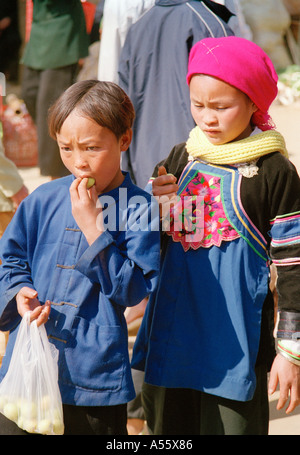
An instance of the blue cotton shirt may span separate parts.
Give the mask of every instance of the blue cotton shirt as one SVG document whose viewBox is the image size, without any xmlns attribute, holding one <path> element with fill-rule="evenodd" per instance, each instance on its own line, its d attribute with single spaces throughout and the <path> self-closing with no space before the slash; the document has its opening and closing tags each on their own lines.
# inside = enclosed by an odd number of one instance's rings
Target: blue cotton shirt
<svg viewBox="0 0 300 455">
<path fill-rule="evenodd" d="M 128 356 L 127 327 L 123 313 L 126 307 L 136 305 L 155 289 L 159 266 L 159 236 L 157 203 L 152 197 L 132 183 L 128 173 L 125 178 L 121 186 L 105 194 L 106 200 L 115 201 L 107 211 L 104 205 L 106 218 L 112 214 L 111 223 L 116 220 L 116 229 L 107 229 L 90 247 L 72 216 L 69 189 L 74 177 L 70 176 L 42 185 L 23 201 L 0 242 L 0 255 L 2 262 L 0 269 L 0 330 L 10 330 L 10 337 L 0 373 L 0 381 L 7 371 L 20 321 L 16 306 L 15 295 L 25 285 L 37 290 L 41 304 L 48 300 L 52 301 L 50 316 L 45 326 L 50 340 L 59 349 L 59 382 L 63 403 L 88 406 L 121 404 L 133 399 L 135 394 L 132 381 Z M 143 225 L 138 224 L 143 217 Z"/>
</svg>

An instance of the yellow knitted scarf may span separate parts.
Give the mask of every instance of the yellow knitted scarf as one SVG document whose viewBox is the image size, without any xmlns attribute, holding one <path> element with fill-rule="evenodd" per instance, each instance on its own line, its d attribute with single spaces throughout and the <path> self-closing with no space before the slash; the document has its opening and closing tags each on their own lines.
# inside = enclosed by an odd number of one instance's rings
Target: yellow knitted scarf
<svg viewBox="0 0 300 455">
<path fill-rule="evenodd" d="M 189 138 L 186 144 L 186 149 L 191 158 L 199 158 L 213 164 L 229 164 L 247 163 L 255 160 L 264 155 L 277 151 L 281 153 L 288 158 L 288 154 L 283 136 L 278 132 L 274 130 L 270 130 L 255 134 L 241 140 L 221 145 L 215 145 L 211 144 L 205 135 L 197 125 L 190 133 Z"/>
</svg>

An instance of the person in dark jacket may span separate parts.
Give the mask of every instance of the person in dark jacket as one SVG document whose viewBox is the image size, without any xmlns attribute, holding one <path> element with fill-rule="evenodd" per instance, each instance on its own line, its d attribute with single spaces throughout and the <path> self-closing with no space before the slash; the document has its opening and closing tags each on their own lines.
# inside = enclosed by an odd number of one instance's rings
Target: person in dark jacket
<svg viewBox="0 0 300 455">
<path fill-rule="evenodd" d="M 193 44 L 205 37 L 218 37 L 234 34 L 226 23 L 230 19 L 231 14 L 226 7 L 210 1 L 166 0 L 156 0 L 155 5 L 142 16 L 129 30 L 121 53 L 119 65 L 119 84 L 131 98 L 136 111 L 136 118 L 133 131 L 133 139 L 130 148 L 122 158 L 122 169 L 130 171 L 137 185 L 142 187 L 146 185 L 155 165 L 164 158 L 174 144 L 185 140 L 189 132 L 195 124 L 189 109 L 190 104 L 188 87 L 185 80 L 189 52 Z"/>
<path fill-rule="evenodd" d="M 2 0 L 0 3 L 0 72 L 4 73 L 7 80 L 12 80 L 17 81 L 18 77 L 18 68 L 19 52 L 21 44 L 21 39 L 18 22 L 18 4 L 17 0 Z"/>
<path fill-rule="evenodd" d="M 55 141 L 48 135 L 47 115 L 50 107 L 66 89 L 74 83 L 78 68 L 78 62 L 88 56 L 89 37 L 86 31 L 86 24 L 83 10 L 80 0 L 33 0 L 33 16 L 30 37 L 25 47 L 22 58 L 23 69 L 22 80 L 22 91 L 21 95 L 31 116 L 36 123 L 38 138 L 39 164 L 41 175 L 50 176 L 54 178 L 62 177 L 69 174 L 60 157 L 59 150 Z"/>
</svg>

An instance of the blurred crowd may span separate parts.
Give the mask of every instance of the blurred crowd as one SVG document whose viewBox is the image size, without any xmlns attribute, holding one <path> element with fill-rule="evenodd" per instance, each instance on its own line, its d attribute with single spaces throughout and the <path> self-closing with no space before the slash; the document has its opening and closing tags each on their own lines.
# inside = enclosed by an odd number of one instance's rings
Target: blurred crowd
<svg viewBox="0 0 300 455">
<path fill-rule="evenodd" d="M 274 14 L 282 18 L 277 26 L 278 34 L 286 36 L 286 41 L 297 45 L 289 45 L 288 54 L 292 54 L 291 63 L 298 64 L 297 48 L 299 28 L 300 8 L 294 0 L 279 0 L 275 2 L 264 2 L 265 16 L 263 26 L 254 11 L 256 1 L 230 0 L 204 1 L 204 5 L 211 14 L 204 17 L 198 7 L 199 1 L 189 2 L 182 0 L 113 0 L 73 1 L 2 0 L 0 7 L 0 72 L 5 74 L 8 90 L 15 88 L 35 124 L 37 133 L 37 161 L 41 175 L 57 178 L 68 174 L 60 159 L 56 142 L 49 137 L 46 122 L 48 108 L 66 88 L 77 80 L 94 79 L 113 81 L 121 85 L 132 99 L 136 112 L 136 117 L 133 140 L 130 149 L 122 158 L 123 169 L 130 171 L 133 180 L 140 186 L 145 186 L 155 164 L 164 157 L 171 144 L 184 139 L 194 124 L 186 106 L 188 94 L 184 79 L 179 82 L 178 63 L 182 61 L 184 70 L 187 62 L 188 48 L 197 40 L 216 33 L 220 27 L 215 18 L 220 18 L 235 34 L 255 41 L 264 48 L 270 45 L 262 40 L 256 29 L 265 28 L 264 36 L 268 36 L 268 16 L 274 24 Z M 172 90 L 166 90 L 166 81 L 170 76 L 175 82 L 182 92 L 183 100 L 182 112 L 174 113 L 172 119 L 165 120 L 172 110 Z M 151 127 L 161 126 L 170 128 L 168 138 L 151 137 Z M 281 85 L 281 98 L 284 102 L 297 95 L 298 87 L 293 84 L 293 92 Z M 187 23 L 177 31 L 173 25 L 188 5 L 190 14 L 185 13 L 184 19 Z M 224 5 L 233 14 L 224 21 Z M 272 38 L 279 52 L 280 44 L 273 33 Z M 160 53 L 167 64 L 161 64 L 156 58 Z M 185 39 L 189 39 L 187 50 L 182 44 Z M 292 67 L 293 74 L 298 71 L 298 67 Z M 199 34 L 194 30 L 201 24 Z M 170 55 L 176 55 L 176 59 L 171 61 Z M 174 53 L 169 52 L 172 44 Z M 178 118 L 183 118 L 183 122 L 178 122 Z M 151 71 L 146 71 L 151 64 Z"/>
</svg>

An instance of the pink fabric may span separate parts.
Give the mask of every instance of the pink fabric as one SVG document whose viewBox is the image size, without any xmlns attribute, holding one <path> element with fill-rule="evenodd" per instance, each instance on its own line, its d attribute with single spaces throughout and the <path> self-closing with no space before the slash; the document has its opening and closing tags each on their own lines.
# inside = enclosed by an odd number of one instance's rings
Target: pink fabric
<svg viewBox="0 0 300 455">
<path fill-rule="evenodd" d="M 195 250 L 201 247 L 208 248 L 214 245 L 219 247 L 223 241 L 232 241 L 240 237 L 230 223 L 225 212 L 221 196 L 221 177 L 209 174 L 198 172 L 180 194 L 180 200 L 171 208 L 170 217 L 170 230 L 166 233 L 172 237 L 174 242 L 180 242 L 185 252 L 190 248 Z M 191 203 L 193 195 L 198 197 L 197 202 Z"/>
<path fill-rule="evenodd" d="M 189 58 L 187 78 L 188 85 L 192 76 L 196 74 L 204 74 L 216 77 L 246 93 L 259 109 L 253 116 L 252 120 L 254 124 L 263 130 L 274 128 L 274 125 L 268 113 L 268 109 L 275 98 L 278 90 L 277 85 L 278 77 L 272 62 L 266 53 L 256 44 L 246 39 L 235 36 L 217 38 L 207 38 L 198 42 L 192 47 Z"/>
</svg>

